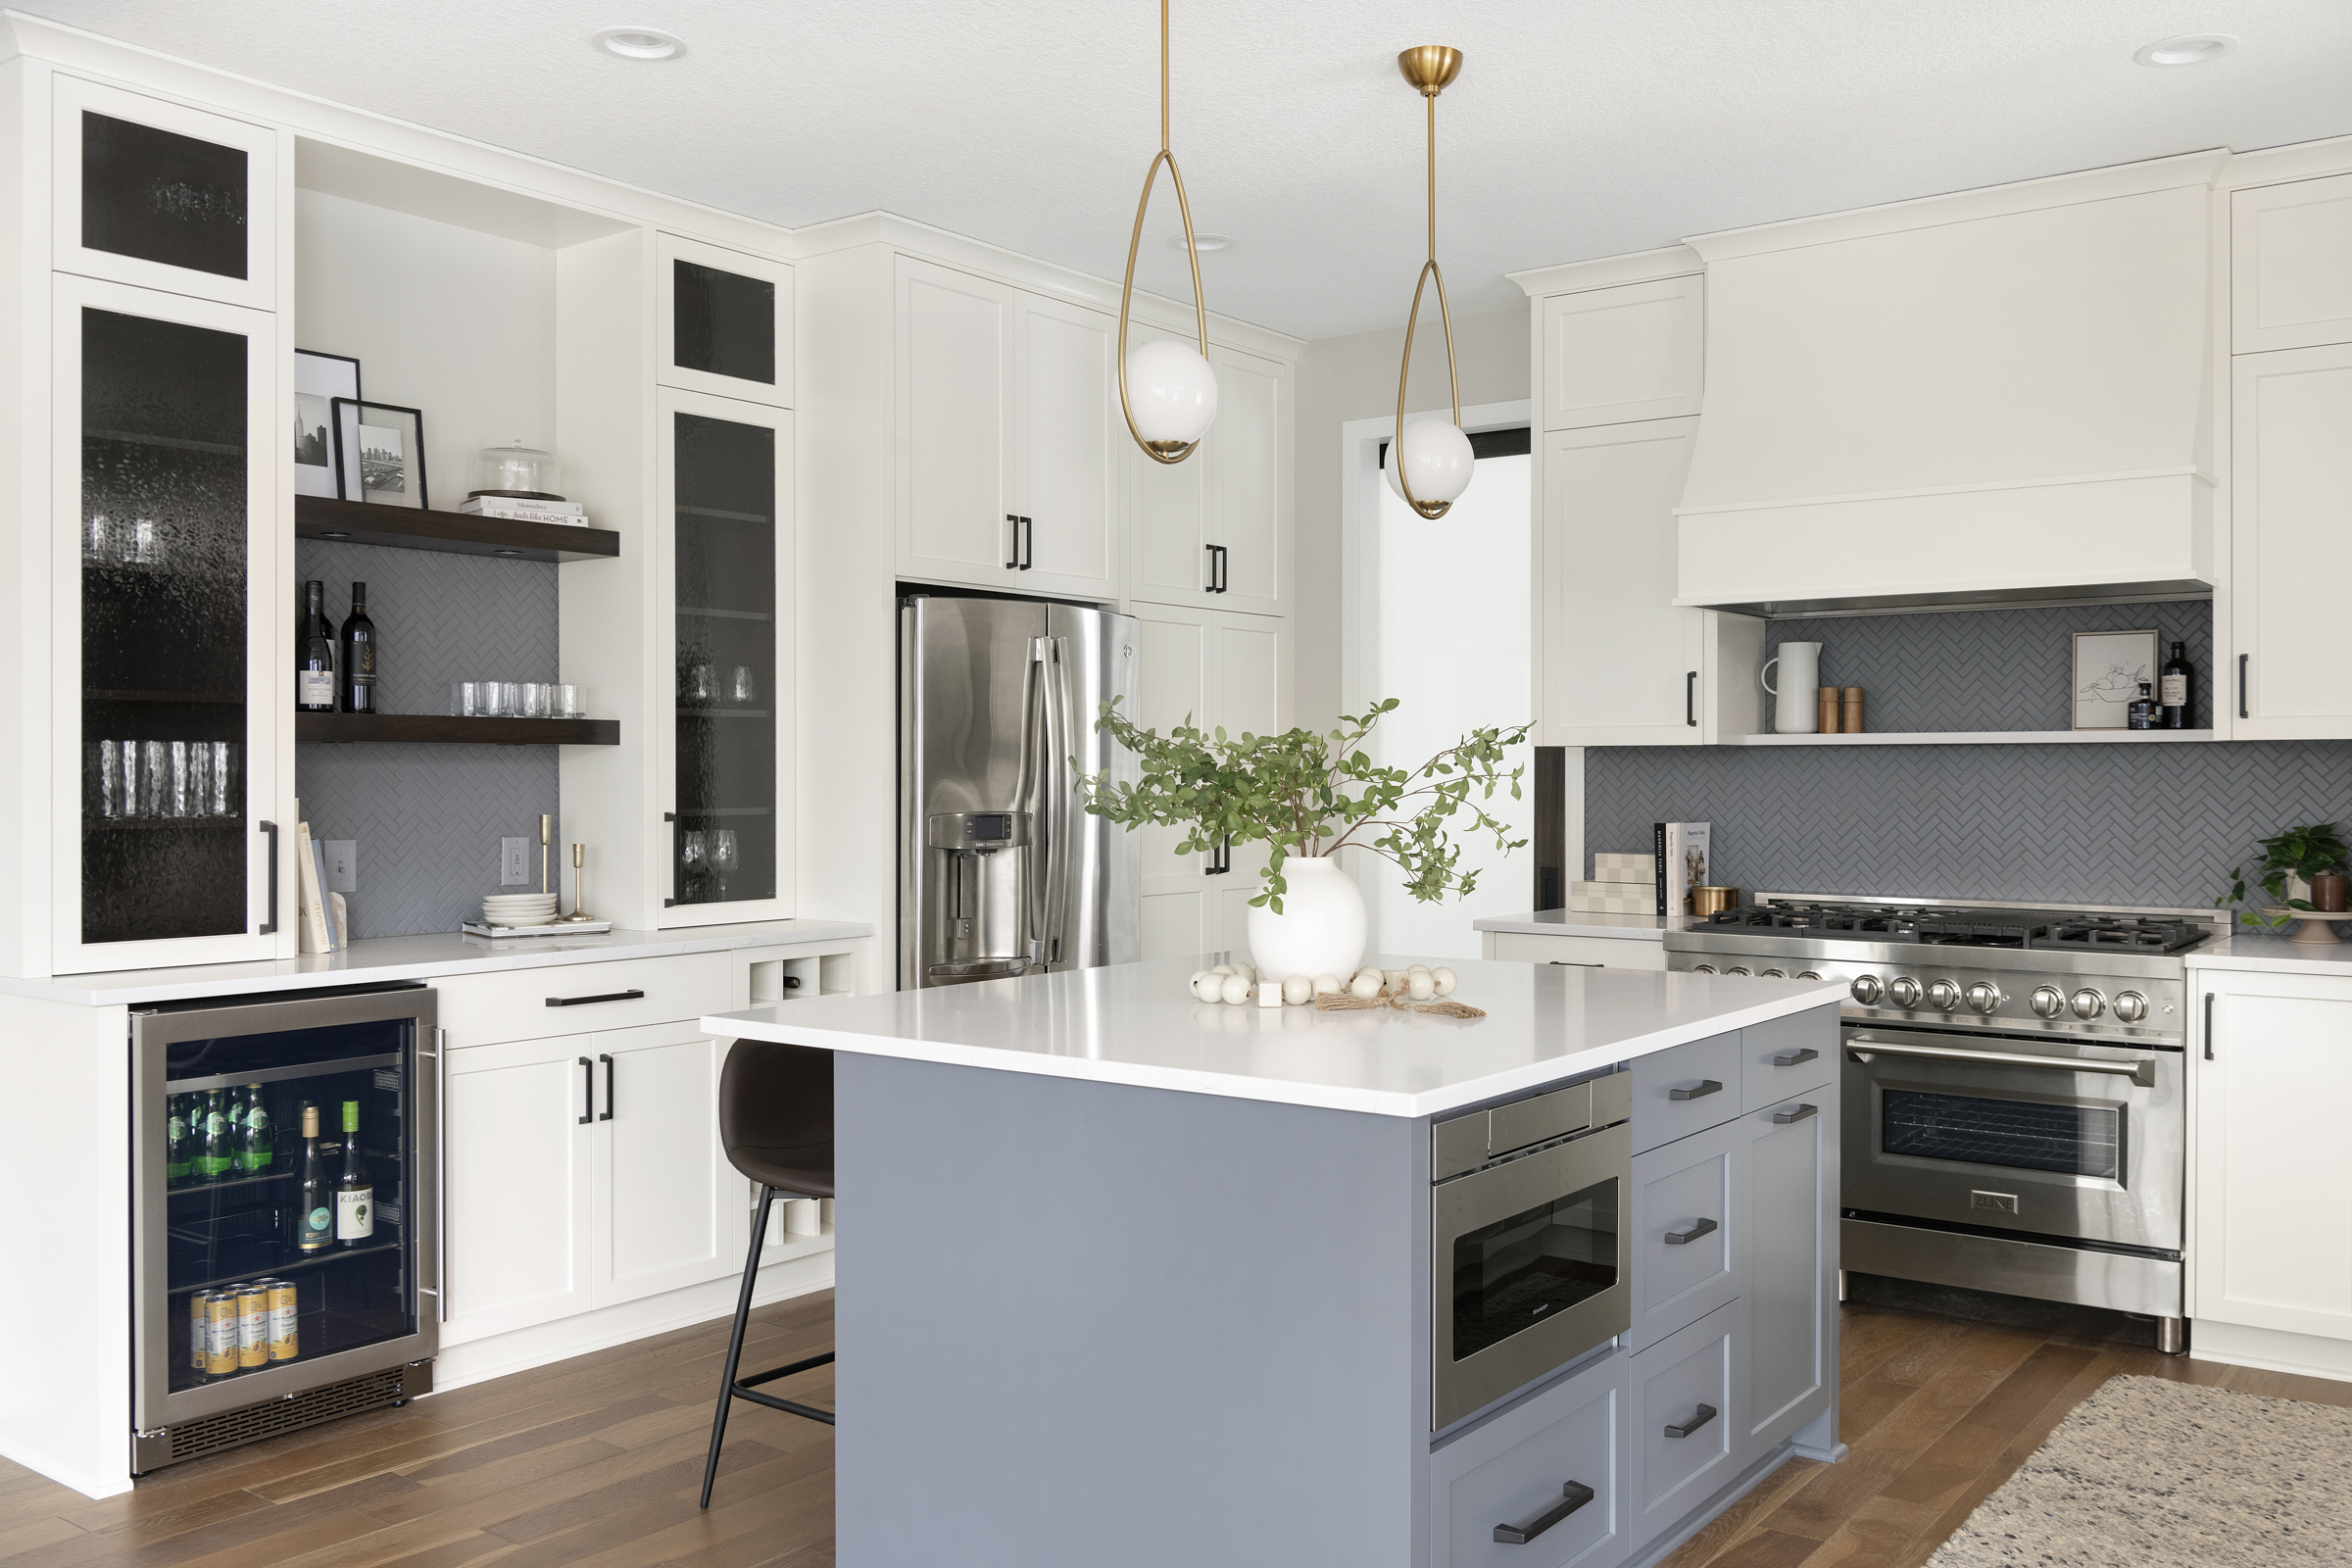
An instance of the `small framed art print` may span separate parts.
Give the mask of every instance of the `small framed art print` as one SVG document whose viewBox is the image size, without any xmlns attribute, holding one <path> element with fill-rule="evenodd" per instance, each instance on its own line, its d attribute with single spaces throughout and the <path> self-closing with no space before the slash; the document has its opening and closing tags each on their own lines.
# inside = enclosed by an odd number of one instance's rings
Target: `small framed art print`
<svg viewBox="0 0 2352 1568">
<path fill-rule="evenodd" d="M 2080 730 L 2122 730 L 2129 727 L 2129 706 L 2136 699 L 2141 682 L 2153 686 L 2157 678 L 2158 631 L 2152 629 L 2074 633 L 2072 640 L 2073 729 Z"/>
<path fill-rule="evenodd" d="M 421 510 L 427 508 L 421 411 L 351 399 L 330 399 L 334 466 L 340 481 L 342 499 Z"/>
<path fill-rule="evenodd" d="M 295 389 L 294 456 L 296 494 L 339 498 L 342 494 L 336 463 L 330 405 L 333 399 L 361 400 L 360 361 L 352 358 L 297 349 L 294 358 Z"/>
</svg>

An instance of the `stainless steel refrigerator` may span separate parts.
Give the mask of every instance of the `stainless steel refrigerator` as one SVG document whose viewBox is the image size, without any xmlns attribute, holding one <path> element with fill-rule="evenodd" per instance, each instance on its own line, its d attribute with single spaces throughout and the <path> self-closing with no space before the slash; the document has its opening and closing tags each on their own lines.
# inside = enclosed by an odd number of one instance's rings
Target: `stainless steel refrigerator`
<svg viewBox="0 0 2352 1568">
<path fill-rule="evenodd" d="M 1137 759 L 1095 729 L 1102 703 L 1115 697 L 1128 714 L 1137 707 L 1138 623 L 1130 615 L 1044 602 L 920 595 L 901 601 L 900 694 L 900 989 L 914 989 L 1129 961 L 1140 958 L 1140 845 L 1133 832 L 1085 813 L 1077 775 L 1109 769 L 1119 781 L 1141 777 Z"/>
</svg>

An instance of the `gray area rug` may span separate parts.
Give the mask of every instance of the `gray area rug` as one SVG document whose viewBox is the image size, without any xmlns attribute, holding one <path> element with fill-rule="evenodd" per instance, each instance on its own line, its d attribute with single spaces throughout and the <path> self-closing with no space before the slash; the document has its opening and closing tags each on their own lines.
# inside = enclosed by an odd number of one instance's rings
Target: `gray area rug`
<svg viewBox="0 0 2352 1568">
<path fill-rule="evenodd" d="M 2138 1376 L 2117 1376 L 2078 1406 L 2015 1474 L 1979 1507 L 1930 1560 L 1928 1568 L 2209 1568 L 2352 1561 L 2352 1410 Z"/>
</svg>

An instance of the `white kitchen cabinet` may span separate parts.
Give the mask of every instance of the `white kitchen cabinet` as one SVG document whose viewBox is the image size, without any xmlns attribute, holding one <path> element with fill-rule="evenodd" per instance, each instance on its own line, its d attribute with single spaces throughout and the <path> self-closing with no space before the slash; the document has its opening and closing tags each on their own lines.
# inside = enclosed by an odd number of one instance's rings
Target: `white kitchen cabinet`
<svg viewBox="0 0 2352 1568">
<path fill-rule="evenodd" d="M 2199 997 L 2211 995 L 2210 1031 L 2189 1060 L 2193 1080 L 2191 1285 L 2196 1334 L 2210 1323 L 2352 1342 L 2352 1211 L 2343 1200 L 2352 1190 L 2352 1142 L 2344 1137 L 2340 1109 L 2352 1096 L 2352 977 L 2191 970 Z M 2291 1349 L 2272 1348 L 2266 1359 L 2287 1365 L 2300 1359 Z"/>
<path fill-rule="evenodd" d="M 2352 342 L 2352 174 L 2239 190 L 2232 195 L 2231 247 L 2232 352 L 2239 354 Z"/>
<path fill-rule="evenodd" d="M 1211 344 L 1210 359 L 1220 388 L 1217 418 L 1192 458 L 1173 466 L 1156 464 L 1134 449 L 1120 421 L 1119 434 L 1128 451 L 1133 495 L 1133 598 L 1137 601 L 1264 614 L 1284 614 L 1289 607 L 1288 498 L 1284 434 L 1291 416 L 1292 366 Z M 1130 325 L 1131 344 L 1178 335 Z"/>
<path fill-rule="evenodd" d="M 1282 618 L 1138 603 L 1140 676 L 1138 722 L 1162 734 L 1187 721 L 1210 734 L 1222 726 L 1230 735 L 1277 733 L 1290 725 L 1287 676 L 1292 629 Z M 1257 890 L 1252 874 L 1263 862 L 1263 844 L 1236 848 L 1229 856 L 1178 856 L 1179 828 L 1145 827 L 1142 849 L 1143 957 L 1180 956 L 1243 945 L 1246 903 Z"/>
<path fill-rule="evenodd" d="M 1112 352 L 1116 319 L 911 257 L 897 257 L 897 492 L 899 567 L 903 574 L 1008 592 L 1111 600 L 1118 598 L 1118 473 L 1111 437 L 1117 414 Z"/>
<path fill-rule="evenodd" d="M 656 380 L 662 385 L 785 407 L 793 403 L 793 271 L 787 264 L 664 233 L 657 234 Z"/>
<path fill-rule="evenodd" d="M 1745 1292 L 1749 1331 L 1745 1436 L 1750 1459 L 1788 1439 L 1829 1407 L 1837 1364 L 1836 1236 L 1838 1172 L 1838 1102 L 1833 1082 L 1823 1087 L 1748 1113 L 1736 1126 L 1745 1147 L 1741 1156 L 1745 1233 Z"/>
<path fill-rule="evenodd" d="M 1703 385 L 1704 276 L 1693 274 L 1549 296 L 1540 303 L 1544 365 L 1543 427 L 1545 431 L 1698 415 Z"/>
<path fill-rule="evenodd" d="M 600 1219 L 594 1228 L 593 1300 L 601 1307 L 723 1276 L 739 1270 L 749 1236 L 742 1178 L 726 1160 L 717 1136 L 718 1084 L 725 1046 L 687 1022 L 575 1037 L 596 1064 L 600 1102 L 596 1126 L 594 1188 Z"/>
<path fill-rule="evenodd" d="M 1524 933 L 1482 931 L 1482 956 L 1493 960 L 1557 964 L 1585 967 L 1609 967 L 1661 970 L 1666 967 L 1662 942 L 1650 939 L 1537 935 Z"/>
<path fill-rule="evenodd" d="M 1759 728 L 1764 620 L 1675 605 L 1679 538 L 1674 514 L 1700 421 L 1674 417 L 1603 425 L 1545 434 L 1541 466 L 1540 568 L 1543 666 L 1539 671 L 1544 745 L 1692 745 L 1736 741 Z"/>
<path fill-rule="evenodd" d="M 564 1037 L 446 1051 L 444 1108 L 444 1339 L 453 1344 L 571 1315 L 591 1308 L 595 1243 L 594 1065 Z"/>
<path fill-rule="evenodd" d="M 2341 658 L 2339 585 L 2352 570 L 2352 343 L 2235 357 L 2233 364 L 2232 575 L 2229 657 L 2223 660 L 2215 696 L 2220 719 L 2239 741 L 2352 737 L 2352 666 Z"/>
</svg>

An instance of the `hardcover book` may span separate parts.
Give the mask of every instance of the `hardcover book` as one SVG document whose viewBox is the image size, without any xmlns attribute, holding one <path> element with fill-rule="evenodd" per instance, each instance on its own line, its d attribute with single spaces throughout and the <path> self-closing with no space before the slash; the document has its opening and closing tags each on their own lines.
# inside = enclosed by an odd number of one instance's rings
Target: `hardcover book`
<svg viewBox="0 0 2352 1568">
<path fill-rule="evenodd" d="M 1703 822 L 1657 822 L 1653 829 L 1655 910 L 1658 915 L 1688 914 L 1691 908 L 1690 890 L 1709 883 L 1710 823 Z"/>
</svg>

